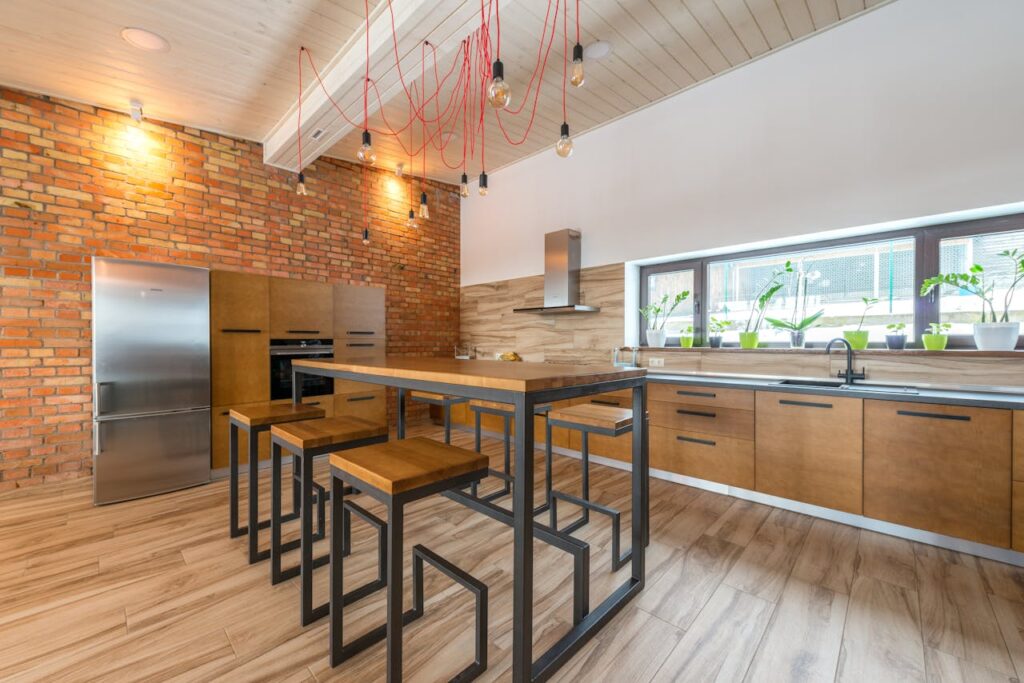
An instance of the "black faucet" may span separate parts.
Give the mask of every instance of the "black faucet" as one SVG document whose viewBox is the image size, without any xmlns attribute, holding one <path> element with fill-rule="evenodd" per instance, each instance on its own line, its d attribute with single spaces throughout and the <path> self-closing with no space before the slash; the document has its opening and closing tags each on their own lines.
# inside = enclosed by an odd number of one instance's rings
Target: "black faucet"
<svg viewBox="0 0 1024 683">
<path fill-rule="evenodd" d="M 844 379 L 847 384 L 851 384 L 858 379 L 862 380 L 866 378 L 864 371 L 858 372 L 854 372 L 853 367 L 853 349 L 849 342 L 844 338 L 835 338 L 829 341 L 825 349 L 826 354 L 830 354 L 833 344 L 838 343 L 845 345 L 846 349 L 846 370 L 838 372 L 837 376 Z"/>
</svg>

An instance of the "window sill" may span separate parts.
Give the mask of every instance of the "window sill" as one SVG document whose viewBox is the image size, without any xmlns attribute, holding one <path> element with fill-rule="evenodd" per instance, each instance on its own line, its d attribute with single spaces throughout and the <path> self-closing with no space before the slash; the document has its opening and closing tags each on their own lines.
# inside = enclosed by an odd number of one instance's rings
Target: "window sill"
<svg viewBox="0 0 1024 683">
<path fill-rule="evenodd" d="M 949 349 L 938 351 L 915 349 L 892 350 L 883 348 L 867 348 L 869 349 L 853 351 L 856 356 L 870 355 L 885 356 L 903 355 L 924 356 L 950 356 L 980 358 L 1013 358 L 1018 359 L 1024 356 L 1024 350 L 1020 349 L 1012 351 L 981 351 L 974 349 Z M 735 353 L 800 354 L 824 354 L 824 348 L 772 348 L 743 349 L 738 347 L 723 347 L 719 348 L 701 347 L 684 348 L 680 347 L 656 347 L 640 346 L 640 353 Z M 845 347 L 834 347 L 833 354 L 845 352 Z M 622 351 L 630 351 L 632 347 L 623 347 Z"/>
</svg>

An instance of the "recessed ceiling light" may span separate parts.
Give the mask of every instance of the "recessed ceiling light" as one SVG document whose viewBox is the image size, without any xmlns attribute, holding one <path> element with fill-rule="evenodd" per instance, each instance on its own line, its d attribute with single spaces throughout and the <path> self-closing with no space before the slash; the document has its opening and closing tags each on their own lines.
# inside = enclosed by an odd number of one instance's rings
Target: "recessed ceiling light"
<svg viewBox="0 0 1024 683">
<path fill-rule="evenodd" d="M 170 50 L 170 45 L 168 41 L 161 36 L 145 29 L 133 27 L 125 27 L 120 31 L 120 35 L 123 40 L 134 47 L 142 50 L 164 52 Z"/>
<path fill-rule="evenodd" d="M 606 41 L 597 41 L 584 47 L 584 57 L 589 60 L 599 61 L 609 56 L 613 50 L 612 45 Z"/>
</svg>

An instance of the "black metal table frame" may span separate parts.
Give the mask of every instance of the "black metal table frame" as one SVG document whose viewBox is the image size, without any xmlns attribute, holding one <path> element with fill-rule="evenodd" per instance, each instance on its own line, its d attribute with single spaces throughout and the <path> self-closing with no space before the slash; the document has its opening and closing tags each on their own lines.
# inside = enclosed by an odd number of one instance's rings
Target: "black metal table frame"
<svg viewBox="0 0 1024 683">
<path fill-rule="evenodd" d="M 292 370 L 293 402 L 301 403 L 303 386 L 300 375 L 306 374 L 394 387 L 398 389 L 398 439 L 404 439 L 406 430 L 405 395 L 407 391 L 423 391 L 511 404 L 514 408 L 515 463 L 512 512 L 508 521 L 514 528 L 513 569 L 513 682 L 545 681 L 607 624 L 613 616 L 645 587 L 645 540 L 647 536 L 649 492 L 649 470 L 646 420 L 636 421 L 632 435 L 631 508 L 631 576 L 577 623 L 539 658 L 533 660 L 533 543 L 535 531 L 552 531 L 534 520 L 534 409 L 536 405 L 627 389 L 632 389 L 633 415 L 646 415 L 646 377 L 642 376 L 530 391 L 500 389 L 305 366 L 302 361 L 295 361 Z M 463 494 L 448 497 L 473 507 L 473 497 Z M 491 510 L 491 517 L 501 514 Z"/>
</svg>

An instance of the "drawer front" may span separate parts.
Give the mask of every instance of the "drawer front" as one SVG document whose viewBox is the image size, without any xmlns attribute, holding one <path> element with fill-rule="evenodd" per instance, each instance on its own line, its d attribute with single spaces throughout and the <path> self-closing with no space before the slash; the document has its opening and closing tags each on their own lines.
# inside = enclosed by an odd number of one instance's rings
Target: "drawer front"
<svg viewBox="0 0 1024 683">
<path fill-rule="evenodd" d="M 653 401 L 661 401 L 746 410 L 754 410 L 754 392 L 750 390 L 651 382 L 648 386 L 648 400 Z"/>
<path fill-rule="evenodd" d="M 754 411 L 703 405 L 657 401 L 650 401 L 648 405 L 651 425 L 673 429 L 719 435 L 752 440 L 754 436 Z"/>
<path fill-rule="evenodd" d="M 632 394 L 631 390 L 620 390 L 613 392 L 608 392 L 596 395 L 584 397 L 577 399 L 572 402 L 574 405 L 587 404 L 602 405 L 630 409 L 632 408 Z"/>
<path fill-rule="evenodd" d="M 754 486 L 754 443 L 749 440 L 697 432 L 676 430 L 652 426 L 650 432 L 650 464 L 652 468 L 752 490 Z"/>
<path fill-rule="evenodd" d="M 334 379 L 334 394 L 344 394 L 366 392 L 381 391 L 385 390 L 384 386 L 376 384 L 351 380 Z"/>
<path fill-rule="evenodd" d="M 383 361 L 386 353 L 386 341 L 382 338 L 334 338 L 334 359 L 340 362 Z"/>
<path fill-rule="evenodd" d="M 342 394 L 335 394 L 334 399 L 334 416 L 350 416 L 365 419 L 375 423 L 382 424 L 387 423 L 387 415 L 386 392 L 382 389 L 374 389 L 376 390 Z"/>
</svg>

